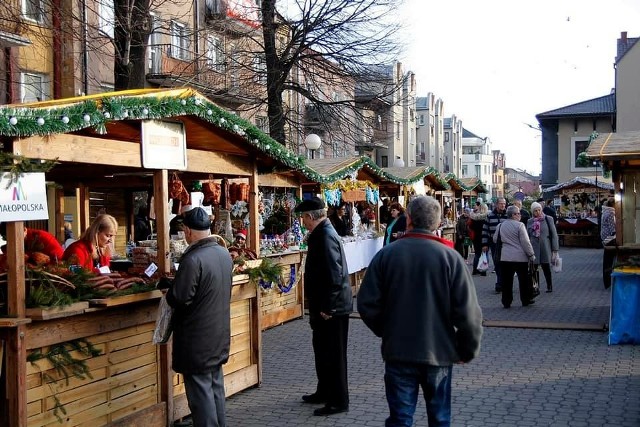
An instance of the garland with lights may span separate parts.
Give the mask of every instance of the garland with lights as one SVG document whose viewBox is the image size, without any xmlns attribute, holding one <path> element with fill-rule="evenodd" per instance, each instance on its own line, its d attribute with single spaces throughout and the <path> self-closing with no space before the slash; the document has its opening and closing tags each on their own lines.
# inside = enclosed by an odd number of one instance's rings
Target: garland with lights
<svg viewBox="0 0 640 427">
<path fill-rule="evenodd" d="M 249 122 L 221 108 L 193 89 L 184 88 L 171 90 L 147 89 L 116 92 L 74 99 L 60 100 L 58 104 L 51 102 L 21 106 L 17 104 L 0 107 L 0 136 L 19 137 L 40 136 L 74 132 L 91 127 L 100 134 L 107 134 L 109 123 L 124 120 L 158 120 L 188 115 L 195 116 L 219 128 L 244 138 L 250 145 L 286 166 L 301 173 L 310 180 L 322 184 L 331 183 L 356 174 L 358 170 L 365 168 L 383 180 L 400 185 L 408 185 L 428 175 L 437 175 L 436 171 L 430 167 L 410 178 L 402 178 L 385 171 L 374 163 L 369 157 L 363 156 L 341 170 L 325 175 L 319 173 L 306 165 L 305 158 L 294 153 Z"/>
</svg>

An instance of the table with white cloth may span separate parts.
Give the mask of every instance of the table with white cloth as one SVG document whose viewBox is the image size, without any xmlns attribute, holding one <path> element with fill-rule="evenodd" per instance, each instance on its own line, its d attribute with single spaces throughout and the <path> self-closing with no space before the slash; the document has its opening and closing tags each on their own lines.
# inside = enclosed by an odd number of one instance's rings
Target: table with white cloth
<svg viewBox="0 0 640 427">
<path fill-rule="evenodd" d="M 355 296 L 362 280 L 365 271 L 373 257 L 383 246 L 383 237 L 376 237 L 378 238 L 365 239 L 348 242 L 343 243 L 349 273 L 352 286 L 353 295 Z"/>
</svg>

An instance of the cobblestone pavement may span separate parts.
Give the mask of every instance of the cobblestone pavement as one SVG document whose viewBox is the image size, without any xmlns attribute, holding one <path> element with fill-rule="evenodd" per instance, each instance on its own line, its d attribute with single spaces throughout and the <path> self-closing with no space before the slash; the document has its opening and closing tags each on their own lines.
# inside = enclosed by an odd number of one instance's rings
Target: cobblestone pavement
<svg viewBox="0 0 640 427">
<path fill-rule="evenodd" d="M 486 322 L 490 325 L 512 324 L 518 327 L 485 326 L 481 355 L 469 364 L 454 367 L 453 400 L 453 426 L 620 426 L 640 427 L 640 346 L 608 346 L 604 326 L 608 324 L 610 291 L 603 289 L 601 275 L 601 250 L 562 248 L 563 272 L 554 275 L 554 293 L 545 294 L 544 278 L 541 285 L 542 293 L 534 306 L 520 307 L 516 295 L 511 309 L 505 310 L 493 290 L 495 275 L 473 276 Z M 314 391 L 315 381 L 310 331 L 306 317 L 268 330 L 263 335 L 263 381 L 261 386 L 241 392 L 227 399 L 227 419 L 230 426 L 383 426 L 388 410 L 384 394 L 383 363 L 380 354 L 380 342 L 355 315 L 350 324 L 349 358 L 350 412 L 326 417 L 314 417 L 312 411 L 317 405 L 302 404 L 300 396 Z M 424 402 L 420 397 L 414 426 L 427 426 Z M 589 330 L 578 330 L 581 325 Z"/>
</svg>

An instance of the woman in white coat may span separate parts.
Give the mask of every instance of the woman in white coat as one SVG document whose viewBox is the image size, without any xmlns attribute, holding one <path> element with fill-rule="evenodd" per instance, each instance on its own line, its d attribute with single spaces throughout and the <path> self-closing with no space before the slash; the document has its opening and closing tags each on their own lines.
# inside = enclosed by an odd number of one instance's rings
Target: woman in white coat
<svg viewBox="0 0 640 427">
<path fill-rule="evenodd" d="M 552 277 L 550 265 L 556 262 L 558 256 L 559 244 L 557 231 L 552 217 L 544 214 L 541 204 L 535 202 L 531 204 L 532 216 L 527 223 L 527 229 L 530 240 L 535 253 L 536 260 L 536 264 L 540 265 L 544 274 L 547 288 L 546 292 L 549 293 L 553 291 Z"/>
</svg>

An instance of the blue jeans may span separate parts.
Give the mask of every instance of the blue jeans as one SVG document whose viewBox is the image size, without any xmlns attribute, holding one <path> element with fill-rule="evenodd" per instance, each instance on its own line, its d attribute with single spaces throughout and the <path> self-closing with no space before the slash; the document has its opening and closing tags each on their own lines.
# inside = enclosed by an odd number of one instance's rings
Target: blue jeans
<svg viewBox="0 0 640 427">
<path fill-rule="evenodd" d="M 390 412 L 390 416 L 386 419 L 385 427 L 405 426 L 409 427 L 413 425 L 413 417 L 416 407 L 418 395 L 418 387 L 422 388 L 426 405 L 429 427 L 449 427 L 451 418 L 451 386 L 452 366 L 440 367 L 423 364 L 396 362 L 385 362 L 385 389 Z"/>
</svg>

